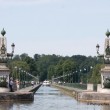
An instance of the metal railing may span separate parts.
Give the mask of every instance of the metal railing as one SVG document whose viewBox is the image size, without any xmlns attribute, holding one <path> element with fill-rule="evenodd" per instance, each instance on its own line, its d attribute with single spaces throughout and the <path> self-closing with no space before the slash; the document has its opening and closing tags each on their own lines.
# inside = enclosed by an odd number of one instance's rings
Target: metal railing
<svg viewBox="0 0 110 110">
<path fill-rule="evenodd" d="M 71 87 L 80 89 L 85 90 L 87 90 L 87 84 L 83 84 L 75 83 L 63 83 L 60 85 Z"/>
</svg>

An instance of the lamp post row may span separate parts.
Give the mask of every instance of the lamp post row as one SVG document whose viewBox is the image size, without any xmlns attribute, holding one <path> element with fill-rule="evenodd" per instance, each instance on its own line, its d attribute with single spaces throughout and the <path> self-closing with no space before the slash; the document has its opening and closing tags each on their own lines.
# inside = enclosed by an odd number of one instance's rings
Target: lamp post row
<svg viewBox="0 0 110 110">
<path fill-rule="evenodd" d="M 52 80 L 52 81 L 56 81 L 56 82 L 60 81 L 61 78 L 64 80 L 64 78 L 67 78 L 67 82 L 72 83 L 73 83 L 73 77 L 74 79 L 75 84 L 77 81 L 79 84 L 80 80 L 80 78 L 79 80 L 81 73 L 83 73 L 87 72 L 86 73 L 90 71 L 92 68 L 93 70 L 93 66 L 90 66 L 89 70 L 88 68 L 80 69 L 70 73 L 66 74 L 62 73 L 64 74 L 62 76 L 54 77 L 53 75 Z M 88 73 L 86 77 L 87 77 L 87 83 L 88 81 Z M 83 80 L 83 74 L 82 75 L 82 80 Z M 65 82 L 66 81 L 64 81 L 64 82 Z M 82 81 L 81 81 L 81 82 L 82 82 Z"/>
<path fill-rule="evenodd" d="M 29 82 L 31 81 L 30 78 L 32 78 L 37 79 L 35 80 L 39 82 L 39 78 L 34 76 L 34 75 L 31 74 L 27 72 L 21 68 L 19 68 L 16 66 L 13 68 L 15 69 L 12 73 L 11 75 L 13 79 L 19 82 L 20 87 L 18 88 L 23 88 L 27 86 L 30 86 L 31 83 Z"/>
</svg>

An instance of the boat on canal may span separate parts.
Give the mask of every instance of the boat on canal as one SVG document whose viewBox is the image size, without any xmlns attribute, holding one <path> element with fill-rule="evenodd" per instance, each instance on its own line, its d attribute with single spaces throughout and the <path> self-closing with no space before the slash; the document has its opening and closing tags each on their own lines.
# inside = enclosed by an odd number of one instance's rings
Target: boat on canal
<svg viewBox="0 0 110 110">
<path fill-rule="evenodd" d="M 46 86 L 50 86 L 51 82 L 50 84 L 50 81 L 46 80 L 42 82 L 44 83 L 41 85 Z"/>
</svg>

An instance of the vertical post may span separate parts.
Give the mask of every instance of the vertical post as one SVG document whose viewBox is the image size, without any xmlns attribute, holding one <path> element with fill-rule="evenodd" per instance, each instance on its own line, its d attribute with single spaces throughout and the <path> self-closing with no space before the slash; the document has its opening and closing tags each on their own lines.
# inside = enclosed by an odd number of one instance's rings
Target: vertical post
<svg viewBox="0 0 110 110">
<path fill-rule="evenodd" d="M 74 83 L 74 71 L 72 74 L 72 83 Z"/>
<path fill-rule="evenodd" d="M 77 76 L 78 71 L 76 70 L 75 74 L 76 73 L 75 77 L 76 75 L 75 79 L 76 81 L 75 82 L 76 84 L 78 80 L 76 79 L 78 79 Z"/>
<path fill-rule="evenodd" d="M 101 87 L 104 88 L 104 84 L 103 86 L 104 81 L 104 77 L 101 73 Z"/>
</svg>

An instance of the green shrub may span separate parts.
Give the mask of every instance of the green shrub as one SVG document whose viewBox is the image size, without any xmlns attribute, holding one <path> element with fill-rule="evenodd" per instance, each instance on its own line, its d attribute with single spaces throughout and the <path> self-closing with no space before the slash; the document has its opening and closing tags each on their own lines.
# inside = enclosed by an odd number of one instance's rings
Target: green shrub
<svg viewBox="0 0 110 110">
<path fill-rule="evenodd" d="M 0 87 L 7 87 L 7 82 L 6 81 L 2 81 L 1 83 L 0 81 Z"/>
</svg>

